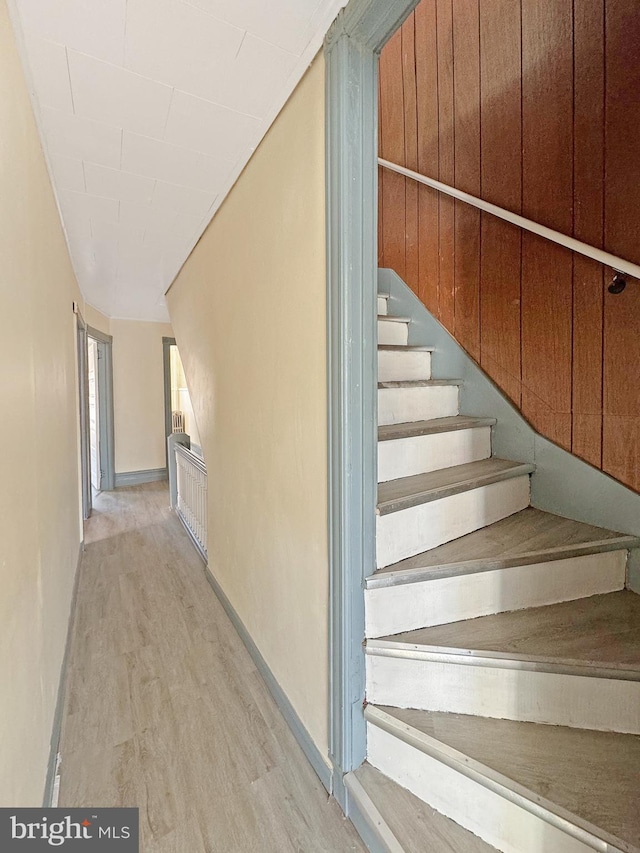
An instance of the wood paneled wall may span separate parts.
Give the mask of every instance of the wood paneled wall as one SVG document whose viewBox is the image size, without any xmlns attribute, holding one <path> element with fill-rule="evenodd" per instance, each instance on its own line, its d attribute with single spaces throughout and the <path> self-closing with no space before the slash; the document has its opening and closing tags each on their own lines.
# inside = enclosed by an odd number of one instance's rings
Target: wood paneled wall
<svg viewBox="0 0 640 853">
<path fill-rule="evenodd" d="M 381 52 L 379 155 L 640 264 L 640 13 L 634 0 L 423 0 Z M 379 264 L 394 269 L 544 435 L 640 492 L 640 281 L 631 279 L 622 295 L 608 294 L 612 270 L 403 177 L 379 169 Z"/>
</svg>

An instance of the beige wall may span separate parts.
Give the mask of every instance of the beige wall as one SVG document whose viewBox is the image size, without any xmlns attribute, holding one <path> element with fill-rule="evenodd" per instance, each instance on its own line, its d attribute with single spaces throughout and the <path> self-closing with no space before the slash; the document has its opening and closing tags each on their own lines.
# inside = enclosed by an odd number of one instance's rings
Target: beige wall
<svg viewBox="0 0 640 853">
<path fill-rule="evenodd" d="M 169 311 L 186 372 L 209 474 L 209 565 L 321 752 L 328 752 L 328 604 L 325 279 L 324 60 L 319 56 L 270 130 L 179 275 L 168 295 Z"/>
<path fill-rule="evenodd" d="M 0 305 L 2 357 L 0 371 L 4 408 L 0 423 L 0 697 L 0 806 L 38 806 L 42 801 L 57 692 L 66 637 L 74 575 L 79 552 L 78 447 L 75 347 L 75 320 L 71 301 L 79 299 L 4 1 L 0 0 Z"/>
<path fill-rule="evenodd" d="M 170 324 L 110 319 L 86 302 L 83 307 L 83 317 L 89 326 L 113 337 L 113 367 L 115 471 L 121 473 L 161 468 L 165 467 L 164 383 L 162 337 L 174 337 Z"/>
<path fill-rule="evenodd" d="M 105 334 L 111 334 L 111 320 L 97 309 L 87 303 L 84 303 L 82 311 L 83 317 L 87 325 Z"/>
<path fill-rule="evenodd" d="M 173 337 L 171 325 L 158 323 L 110 319 L 110 333 L 113 337 L 114 430 L 115 434 L 115 473 L 164 468 L 166 464 L 165 448 L 164 385 L 162 336 Z"/>
</svg>

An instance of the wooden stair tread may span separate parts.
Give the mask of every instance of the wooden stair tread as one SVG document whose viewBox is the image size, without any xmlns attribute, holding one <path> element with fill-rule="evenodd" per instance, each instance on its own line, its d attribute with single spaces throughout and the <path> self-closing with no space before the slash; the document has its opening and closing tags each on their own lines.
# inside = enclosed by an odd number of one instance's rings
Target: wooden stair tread
<svg viewBox="0 0 640 853">
<path fill-rule="evenodd" d="M 378 440 L 383 441 L 400 439 L 410 437 L 483 427 L 496 425 L 496 418 L 471 417 L 459 415 L 436 419 L 378 426 Z"/>
<path fill-rule="evenodd" d="M 403 317 L 385 314 L 377 314 L 377 321 L 385 321 L 403 323 L 407 323 L 411 322 L 411 318 L 407 317 Z"/>
<path fill-rule="evenodd" d="M 448 386 L 458 386 L 462 384 L 462 380 L 452 379 L 420 379 L 418 380 L 397 380 L 381 382 L 378 383 L 378 389 L 425 387 Z"/>
<path fill-rule="evenodd" d="M 434 352 L 436 348 L 427 346 L 396 344 L 379 344 L 377 348 L 380 351 L 420 352 Z"/>
<path fill-rule="evenodd" d="M 419 629 L 383 638 L 382 645 L 390 643 L 414 647 L 421 647 L 474 656 L 487 656 L 560 665 L 597 667 L 634 672 L 640 678 L 640 596 L 628 590 L 615 592 L 539 607 L 500 613 L 433 627 Z"/>
<path fill-rule="evenodd" d="M 383 515 L 412 507 L 445 497 L 515 477 L 530 474 L 536 467 L 528 463 L 519 463 L 492 457 L 492 458 L 380 483 L 378 487 L 378 514 Z"/>
<path fill-rule="evenodd" d="M 453 714 L 380 707 L 381 711 L 408 727 L 408 731 L 417 731 L 455 751 L 466 765 L 472 760 L 474 771 L 486 769 L 491 777 L 500 779 L 513 790 L 523 792 L 555 813 L 593 832 L 608 842 L 628 851 L 640 849 L 640 813 L 635 803 L 640 785 L 640 736 Z"/>
<path fill-rule="evenodd" d="M 406 559 L 378 571 L 367 579 L 367 587 L 389 585 L 523 565 L 636 546 L 640 543 L 637 537 L 589 525 L 529 507 L 491 525 L 430 550 Z"/>
<path fill-rule="evenodd" d="M 423 853 L 428 850 L 440 853 L 495 853 L 495 848 L 445 816 L 436 811 L 409 791 L 398 784 L 371 765 L 366 762 L 354 771 L 354 775 L 397 840 L 405 853 Z"/>
</svg>

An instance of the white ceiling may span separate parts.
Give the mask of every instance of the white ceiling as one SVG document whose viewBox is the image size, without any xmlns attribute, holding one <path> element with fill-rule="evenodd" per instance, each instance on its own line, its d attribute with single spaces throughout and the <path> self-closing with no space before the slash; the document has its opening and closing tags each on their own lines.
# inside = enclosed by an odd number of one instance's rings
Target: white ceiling
<svg viewBox="0 0 640 853">
<path fill-rule="evenodd" d="M 10 0 L 13 22 L 77 278 L 86 301 L 111 317 L 162 321 L 168 319 L 164 293 L 273 120 L 320 47 L 326 31 L 346 0 Z"/>
</svg>

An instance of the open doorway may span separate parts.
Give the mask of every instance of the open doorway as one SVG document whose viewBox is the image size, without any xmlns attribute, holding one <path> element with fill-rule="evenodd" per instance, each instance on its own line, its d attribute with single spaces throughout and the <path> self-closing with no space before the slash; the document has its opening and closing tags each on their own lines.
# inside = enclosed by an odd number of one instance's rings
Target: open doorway
<svg viewBox="0 0 640 853">
<path fill-rule="evenodd" d="M 86 325 L 78 312 L 77 319 L 78 361 L 80 408 L 81 472 L 83 518 L 88 518 L 91 512 L 93 500 L 102 490 L 113 490 L 115 480 L 114 459 L 112 352 L 112 337 Z"/>
<path fill-rule="evenodd" d="M 199 456 L 203 456 L 198 430 L 179 351 L 174 338 L 164 337 L 163 342 L 164 360 L 165 402 L 165 433 L 167 437 L 173 433 L 187 433 L 190 438 L 190 449 Z"/>
<path fill-rule="evenodd" d="M 90 477 L 92 496 L 92 501 L 102 489 L 102 471 L 100 463 L 100 443 L 99 428 L 100 412 L 98 388 L 98 351 L 97 342 L 93 337 L 88 337 L 87 345 L 88 349 L 87 362 L 88 396 L 88 413 L 90 472 Z"/>
<path fill-rule="evenodd" d="M 101 491 L 112 490 L 115 486 L 113 397 L 112 360 L 112 336 L 108 335 L 88 326 L 87 331 L 87 392 L 88 414 L 88 436 L 91 490 L 94 496 Z"/>
</svg>

